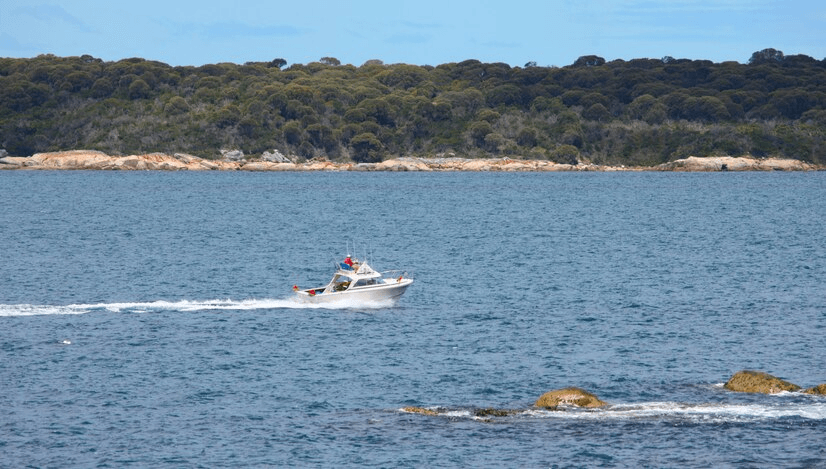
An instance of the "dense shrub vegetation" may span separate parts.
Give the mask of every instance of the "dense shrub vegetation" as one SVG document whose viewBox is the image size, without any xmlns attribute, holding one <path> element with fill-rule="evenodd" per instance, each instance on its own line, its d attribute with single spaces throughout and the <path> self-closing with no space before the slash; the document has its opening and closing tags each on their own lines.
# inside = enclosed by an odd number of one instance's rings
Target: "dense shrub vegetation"
<svg viewBox="0 0 826 469">
<path fill-rule="evenodd" d="M 107 62 L 88 56 L 66 58 L 47 55 L 29 59 L 0 58 L 0 146 L 13 155 L 69 149 L 97 149 L 114 155 L 153 152 L 185 152 L 208 158 L 217 158 L 219 149 L 240 149 L 250 156 L 274 149 L 307 159 L 322 156 L 333 160 L 378 161 L 393 156 L 431 156 L 448 153 L 469 157 L 504 156 L 565 162 L 586 161 L 601 164 L 651 165 L 692 155 L 779 156 L 826 164 L 826 61 L 768 49 L 754 53 L 747 64 L 666 58 L 606 61 L 598 56 L 586 56 L 565 67 L 514 66 L 470 60 L 436 66 L 386 65 L 375 59 L 360 66 L 345 65 L 328 56 L 318 62 L 287 66 L 282 58 L 270 62 L 177 67 L 138 58 Z"/>
</svg>

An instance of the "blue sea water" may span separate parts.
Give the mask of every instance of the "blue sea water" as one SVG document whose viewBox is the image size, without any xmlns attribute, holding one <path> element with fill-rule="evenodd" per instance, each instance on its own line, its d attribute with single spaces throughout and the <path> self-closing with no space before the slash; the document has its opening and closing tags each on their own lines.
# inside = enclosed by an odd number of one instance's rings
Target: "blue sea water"
<svg viewBox="0 0 826 469">
<path fill-rule="evenodd" d="M 799 394 L 755 395 L 728 392 L 721 386 L 736 370 L 760 369 L 805 387 L 826 383 L 826 173 L 408 173 L 54 172 L 2 171 L 0 278 L 0 467 L 569 467 L 826 467 L 826 397 Z M 331 265 L 348 252 L 371 259 L 376 268 L 413 270 L 415 282 L 397 304 L 308 306 L 292 301 L 291 285 L 315 286 L 330 279 Z M 531 407 L 542 392 L 568 386 L 584 387 L 612 405 L 604 409 L 547 411 Z M 475 417 L 475 410 L 491 407 L 518 411 L 503 417 Z M 438 409 L 437 417 L 405 412 L 406 405 Z"/>
</svg>

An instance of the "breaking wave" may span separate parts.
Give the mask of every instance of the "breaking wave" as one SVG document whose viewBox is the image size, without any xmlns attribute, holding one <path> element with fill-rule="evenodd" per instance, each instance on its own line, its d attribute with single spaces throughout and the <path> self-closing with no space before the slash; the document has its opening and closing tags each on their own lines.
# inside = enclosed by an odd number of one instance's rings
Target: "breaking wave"
<svg viewBox="0 0 826 469">
<path fill-rule="evenodd" d="M 625 404 L 614 404 L 602 409 L 590 409 L 570 408 L 558 410 L 550 410 L 533 408 L 524 410 L 508 411 L 508 416 L 492 418 L 525 418 L 582 421 L 669 421 L 689 423 L 737 423 L 763 421 L 786 418 L 798 418 L 810 420 L 826 420 L 826 401 L 820 396 L 808 396 L 807 402 L 746 404 L 728 403 L 696 403 L 656 402 Z M 453 418 L 466 418 L 476 420 L 491 420 L 489 415 L 478 416 L 474 409 L 430 407 L 431 415 Z M 800 396 L 800 393 L 787 393 L 791 396 Z M 398 409 L 402 412 L 410 412 L 405 409 Z"/>
<path fill-rule="evenodd" d="M 41 315 L 75 315 L 96 312 L 135 313 L 147 313 L 165 311 L 174 311 L 189 312 L 209 310 L 232 310 L 285 309 L 374 309 L 385 308 L 393 306 L 393 301 L 357 302 L 348 299 L 322 304 L 314 304 L 304 303 L 296 299 L 283 299 L 211 300 L 202 301 L 194 300 L 162 301 L 146 302 L 129 302 L 63 305 L 36 305 L 28 304 L 6 305 L 0 304 L 0 317 L 36 316 Z"/>
<path fill-rule="evenodd" d="M 691 404 L 671 402 L 652 402 L 646 403 L 613 405 L 607 409 L 594 411 L 558 412 L 539 410 L 530 410 L 528 414 L 544 418 L 588 419 L 605 420 L 656 420 L 669 419 L 697 423 L 728 423 L 758 421 L 782 418 L 799 418 L 819 420 L 826 419 L 826 403 L 820 402 L 799 403 L 778 405 L 764 404 L 710 403 Z"/>
</svg>

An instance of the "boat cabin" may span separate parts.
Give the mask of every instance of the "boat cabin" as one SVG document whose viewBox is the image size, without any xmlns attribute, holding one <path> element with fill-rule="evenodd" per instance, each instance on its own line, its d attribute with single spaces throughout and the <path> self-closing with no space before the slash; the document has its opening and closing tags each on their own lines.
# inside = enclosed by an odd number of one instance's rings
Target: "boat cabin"
<svg viewBox="0 0 826 469">
<path fill-rule="evenodd" d="M 355 288 L 365 287 L 384 283 L 381 274 L 375 271 L 366 263 L 360 263 L 355 259 L 353 266 L 343 263 L 338 264 L 338 268 L 331 281 L 324 290 L 325 293 L 346 291 Z"/>
</svg>

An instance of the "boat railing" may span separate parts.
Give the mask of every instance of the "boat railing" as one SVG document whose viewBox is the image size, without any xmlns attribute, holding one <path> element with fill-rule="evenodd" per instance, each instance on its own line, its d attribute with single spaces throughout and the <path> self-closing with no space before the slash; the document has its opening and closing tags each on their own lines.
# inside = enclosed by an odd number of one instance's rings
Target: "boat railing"
<svg viewBox="0 0 826 469">
<path fill-rule="evenodd" d="M 395 279 L 401 276 L 406 279 L 413 279 L 413 271 L 393 270 L 389 270 L 381 272 L 382 278 L 391 278 Z"/>
</svg>

